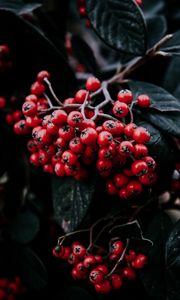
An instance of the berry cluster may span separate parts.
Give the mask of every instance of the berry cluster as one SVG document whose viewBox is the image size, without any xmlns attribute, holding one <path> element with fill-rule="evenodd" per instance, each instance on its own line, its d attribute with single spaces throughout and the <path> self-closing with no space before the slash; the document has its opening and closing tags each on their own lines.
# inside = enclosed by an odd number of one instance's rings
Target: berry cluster
<svg viewBox="0 0 180 300">
<path fill-rule="evenodd" d="M 6 278 L 0 278 L 0 300 L 15 300 L 18 296 L 23 295 L 26 291 L 26 290 L 23 286 L 20 278 L 18 277 L 17 276 L 14 280 L 10 280 Z"/>
<path fill-rule="evenodd" d="M 143 190 L 143 186 L 149 186 L 156 182 L 156 172 L 155 174 L 156 163 L 154 159 L 148 155 L 148 148 L 146 144 L 151 138 L 150 134 L 144 127 L 138 126 L 132 122 L 126 124 L 126 120 L 132 115 L 131 109 L 132 105 L 137 105 L 145 109 L 149 107 L 151 103 L 150 98 L 146 95 L 139 95 L 137 99 L 133 100 L 133 95 L 131 91 L 127 90 L 122 90 L 118 93 L 116 101 L 111 100 L 112 110 L 113 116 L 104 113 L 102 109 L 107 103 L 107 99 L 95 106 L 92 106 L 94 99 L 93 93 L 101 92 L 101 83 L 96 77 L 89 77 L 86 83 L 86 89 L 82 89 L 77 91 L 73 98 L 69 98 L 61 102 L 57 99 L 59 106 L 53 106 L 49 98 L 46 93 L 46 84 L 51 88 L 49 80 L 50 74 L 46 71 L 41 71 L 37 76 L 37 80 L 31 87 L 31 94 L 27 96 L 22 107 L 23 119 L 14 124 L 14 133 L 23 134 L 31 133 L 32 138 L 28 141 L 27 146 L 30 153 L 30 162 L 36 166 L 42 166 L 44 171 L 61 176 L 72 176 L 78 180 L 87 177 L 87 167 L 91 165 L 95 165 L 101 177 L 108 179 L 107 184 L 107 190 L 110 195 L 118 194 L 120 198 L 127 199 L 137 195 Z"/>
<path fill-rule="evenodd" d="M 5 115 L 5 122 L 9 125 L 13 125 L 17 122 L 20 121 L 23 116 L 22 112 L 19 108 L 22 104 L 20 100 L 19 102 L 17 98 L 13 96 L 7 102 L 7 100 L 4 96 L 0 96 L 0 110 L 2 110 Z"/>
<path fill-rule="evenodd" d="M 10 50 L 8 46 L 3 44 L 4 45 L 0 45 L 0 72 L 4 72 L 8 70 L 10 70 L 8 69 L 12 66 L 12 62 L 11 62 L 9 57 L 10 51 Z"/>
<path fill-rule="evenodd" d="M 136 271 L 143 268 L 147 262 L 147 257 L 143 254 L 137 253 L 131 249 L 127 251 L 125 248 L 124 244 L 121 240 L 117 240 L 112 242 L 110 246 L 110 251 L 108 255 L 104 256 L 97 254 L 92 254 L 88 253 L 87 248 L 77 241 L 72 244 L 71 247 L 59 245 L 53 249 L 53 255 L 58 258 L 66 260 L 73 267 L 71 273 L 72 277 L 77 280 L 88 280 L 88 282 L 94 286 L 95 290 L 99 293 L 108 293 L 112 290 L 121 288 L 125 280 L 136 280 Z M 116 264 L 116 267 L 113 266 Z"/>
<path fill-rule="evenodd" d="M 180 191 L 180 163 L 176 163 L 174 172 L 173 173 L 171 185 L 172 191 Z"/>
</svg>

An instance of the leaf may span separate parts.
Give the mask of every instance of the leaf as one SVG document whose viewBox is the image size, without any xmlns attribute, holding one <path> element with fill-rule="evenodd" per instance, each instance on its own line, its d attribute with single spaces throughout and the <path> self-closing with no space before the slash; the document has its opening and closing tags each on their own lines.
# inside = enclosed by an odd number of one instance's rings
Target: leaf
<svg viewBox="0 0 180 300">
<path fill-rule="evenodd" d="M 180 292 L 180 276 L 179 278 L 180 270 L 180 220 L 174 225 L 173 229 L 170 234 L 166 243 L 166 265 L 168 272 L 168 293 L 169 299 L 173 300 L 178 299 Z"/>
<path fill-rule="evenodd" d="M 148 111 L 152 110 L 153 109 L 162 112 L 180 112 L 180 102 L 171 94 L 162 88 L 158 86 L 154 85 L 150 83 L 135 81 L 129 81 L 129 85 L 134 95 L 134 100 L 136 100 L 139 94 L 146 94 L 150 97 L 151 101 L 151 105 L 148 109 Z M 145 111 L 144 109 L 143 112 Z"/>
<path fill-rule="evenodd" d="M 72 49 L 75 56 L 81 64 L 85 65 L 87 69 L 87 71 L 92 73 L 94 74 L 98 74 L 98 66 L 92 50 L 88 44 L 80 37 L 77 35 L 73 35 L 71 39 Z"/>
<path fill-rule="evenodd" d="M 153 241 L 153 246 L 149 248 L 145 247 L 145 246 L 141 249 L 143 253 L 146 253 L 148 257 L 148 264 L 144 269 L 140 271 L 140 276 L 146 290 L 153 300 L 158 300 L 167 299 L 166 273 L 165 270 L 165 243 L 168 235 L 171 229 L 172 225 L 170 218 L 162 211 L 155 215 L 153 219 L 145 232 L 145 236 Z"/>
<path fill-rule="evenodd" d="M 11 276 L 15 277 L 15 276 L 19 275 L 23 282 L 26 287 L 35 290 L 40 290 L 44 289 L 47 285 L 48 279 L 48 275 L 46 269 L 41 261 L 34 251 L 29 248 L 19 244 L 15 243 L 11 243 L 7 244 L 1 244 L 0 250 L 1 258 L 0 256 L 1 267 L 1 271 L 7 277 Z"/>
<path fill-rule="evenodd" d="M 11 52 L 16 59 L 13 69 L 13 74 L 12 78 L 10 77 L 8 84 L 8 88 L 12 86 L 18 90 L 22 91 L 26 94 L 29 92 L 30 85 L 35 79 L 36 74 L 41 70 L 46 69 L 52 74 L 51 80 L 56 92 L 61 96 L 67 95 L 69 91 L 73 90 L 74 92 L 76 86 L 76 82 L 74 74 L 66 59 L 63 54 L 64 51 L 54 45 L 39 28 L 32 24 L 25 21 L 11 12 L 9 11 L 0 11 L 0 39 L 10 45 Z M 60 75 L 63 69 L 63 76 Z M 13 28 L 13 30 L 9 30 L 9 28 Z"/>
<path fill-rule="evenodd" d="M 150 0 L 152 1 L 147 0 L 143 0 L 142 7 L 143 12 L 145 15 L 146 16 L 152 16 L 162 14 L 163 10 L 164 10 L 165 6 L 164 0 Z"/>
<path fill-rule="evenodd" d="M 136 220 L 134 220 L 134 221 L 119 225 L 114 226 L 110 231 L 110 234 L 112 234 L 116 236 L 132 239 L 139 240 L 152 244 L 151 240 L 144 238 L 139 222 Z"/>
<path fill-rule="evenodd" d="M 150 48 L 154 46 L 165 34 L 167 30 L 167 23 L 165 17 L 162 15 L 158 15 L 160 16 L 152 16 L 147 18 L 146 20 L 147 24 L 148 40 L 148 48 Z"/>
<path fill-rule="evenodd" d="M 14 12 L 16 14 L 21 15 L 30 13 L 34 10 L 38 8 L 43 5 L 40 3 L 35 2 L 33 3 L 25 3 L 21 0 L 0 0 L 0 10 L 4 10 Z"/>
<path fill-rule="evenodd" d="M 141 11 L 134 1 L 130 0 L 123 1 L 113 0 L 87 0 L 86 3 L 87 12 L 93 28 L 102 40 L 110 46 L 119 51 L 134 55 L 135 56 L 140 56 L 145 54 L 146 50 L 147 39 L 145 22 Z"/>
<path fill-rule="evenodd" d="M 54 211 L 54 215 L 57 222 L 61 225 L 65 232 L 72 231 L 79 226 L 86 213 L 93 198 L 96 182 L 96 176 L 89 179 L 88 182 L 79 182 L 72 178 L 53 178 L 52 185 L 53 203 Z"/>
<path fill-rule="evenodd" d="M 23 211 L 16 215 L 15 219 L 13 221 L 8 229 L 8 233 L 9 233 L 11 239 L 24 244 L 31 242 L 35 237 L 39 230 L 40 224 L 39 225 L 39 220 L 36 214 L 35 214 L 29 210 L 25 210 L 27 211 Z"/>
<path fill-rule="evenodd" d="M 167 52 L 165 53 L 170 53 L 180 55 L 180 30 L 176 32 L 173 35 L 171 39 L 170 39 L 165 43 L 163 45 L 160 49 L 162 51 Z"/>
<path fill-rule="evenodd" d="M 174 93 L 177 88 L 179 84 L 180 72 L 180 57 L 172 57 L 172 58 L 164 75 L 163 83 L 163 87 L 173 94 L 174 95 L 175 95 Z"/>
<path fill-rule="evenodd" d="M 156 127 L 167 135 L 171 135 L 180 138 L 180 134 L 179 117 L 179 112 L 169 112 L 165 113 L 157 112 L 144 112 L 144 110 L 142 114 L 142 111 L 136 109 L 136 112 L 141 118 L 142 119 L 147 121 Z"/>
</svg>

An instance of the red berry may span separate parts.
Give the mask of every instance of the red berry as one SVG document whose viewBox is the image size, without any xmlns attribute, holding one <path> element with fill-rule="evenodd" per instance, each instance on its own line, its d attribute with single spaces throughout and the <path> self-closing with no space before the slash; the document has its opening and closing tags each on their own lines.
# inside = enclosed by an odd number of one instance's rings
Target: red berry
<svg viewBox="0 0 180 300">
<path fill-rule="evenodd" d="M 124 133 L 126 136 L 127 137 L 132 138 L 134 131 L 135 128 L 137 128 L 137 125 L 133 123 L 130 123 L 126 125 L 124 129 Z"/>
<path fill-rule="evenodd" d="M 105 275 L 107 275 L 109 272 L 108 267 L 106 265 L 100 264 L 102 265 L 99 265 L 95 268 L 100 271 Z"/>
<path fill-rule="evenodd" d="M 127 104 L 122 102 L 116 101 L 114 104 L 113 109 L 113 113 L 116 117 L 121 118 L 126 117 L 129 111 L 129 108 Z"/>
<path fill-rule="evenodd" d="M 80 262 L 75 266 L 76 270 L 78 270 L 80 277 L 81 278 L 86 278 L 87 272 L 87 270 L 83 263 L 84 262 Z"/>
<path fill-rule="evenodd" d="M 125 255 L 126 260 L 129 262 L 131 262 L 135 260 L 136 256 L 136 254 L 134 250 L 129 250 L 128 254 Z"/>
<path fill-rule="evenodd" d="M 40 71 L 37 75 L 37 79 L 39 82 L 43 82 L 45 78 L 49 79 L 50 77 L 50 73 L 48 71 L 44 70 L 42 71 Z"/>
<path fill-rule="evenodd" d="M 60 162 L 57 162 L 54 167 L 54 171 L 56 175 L 61 177 L 65 176 L 64 164 Z"/>
<path fill-rule="evenodd" d="M 147 163 L 148 167 L 148 169 L 150 172 L 155 170 L 156 168 L 156 163 L 154 159 L 150 156 L 147 156 L 142 159 Z"/>
<path fill-rule="evenodd" d="M 41 96 L 45 91 L 45 87 L 42 83 L 38 82 L 36 82 L 32 84 L 31 89 L 31 93 L 37 96 Z"/>
<path fill-rule="evenodd" d="M 139 6 L 142 5 L 143 1 L 141 0 L 135 0 L 138 6 L 139 4 Z"/>
<path fill-rule="evenodd" d="M 84 257 L 86 253 L 86 249 L 83 245 L 79 244 L 80 245 L 77 244 L 76 246 L 72 247 L 72 252 L 75 256 L 79 258 L 83 258 Z"/>
<path fill-rule="evenodd" d="M 113 254 L 119 256 L 121 255 L 124 249 L 124 244 L 123 242 L 118 240 L 119 241 L 115 241 L 111 246 L 111 254 Z"/>
<path fill-rule="evenodd" d="M 70 141 L 73 137 L 74 139 L 75 132 L 73 127 L 72 129 L 72 127 L 68 125 L 65 125 L 59 129 L 59 136 L 65 140 L 66 141 Z"/>
<path fill-rule="evenodd" d="M 14 132 L 19 135 L 27 134 L 29 131 L 29 129 L 27 125 L 25 120 L 22 120 L 18 121 L 18 122 L 14 124 Z"/>
<path fill-rule="evenodd" d="M 52 123 L 56 125 L 62 126 L 63 125 L 67 122 L 67 113 L 63 110 L 59 109 L 57 110 L 56 110 L 52 113 L 51 118 Z"/>
<path fill-rule="evenodd" d="M 89 275 L 89 279 L 91 283 L 96 284 L 101 283 L 103 281 L 105 274 L 104 276 L 103 272 L 97 269 L 93 269 L 90 273 Z"/>
<path fill-rule="evenodd" d="M 82 131 L 84 129 L 85 129 L 89 127 L 91 127 L 95 129 L 96 129 L 96 125 L 94 121 L 92 120 L 83 120 L 80 127 Z"/>
<path fill-rule="evenodd" d="M 119 193 L 119 197 L 123 200 L 127 200 L 129 197 L 128 193 L 127 188 L 123 188 L 121 189 L 120 189 Z"/>
<path fill-rule="evenodd" d="M 132 263 L 133 268 L 138 269 L 139 269 L 143 268 L 145 264 L 146 264 L 148 259 L 147 256 L 143 255 L 144 254 L 139 254 Z"/>
<path fill-rule="evenodd" d="M 84 129 L 81 133 L 80 138 L 82 143 L 88 145 L 95 143 L 97 139 L 98 135 L 95 129 L 93 128 L 88 128 Z"/>
<path fill-rule="evenodd" d="M 58 134 L 59 128 L 56 124 L 55 126 L 51 121 L 48 121 L 48 123 L 46 127 L 47 129 L 47 131 L 49 134 L 57 136 Z"/>
<path fill-rule="evenodd" d="M 68 263 L 72 265 L 77 265 L 78 262 L 79 264 L 79 258 L 75 255 L 73 254 L 75 253 L 71 253 L 68 258 Z"/>
<path fill-rule="evenodd" d="M 131 268 L 129 267 L 125 267 L 127 268 L 124 268 L 122 273 L 123 277 L 129 280 L 135 280 L 136 279 L 136 275 L 135 271 Z"/>
<path fill-rule="evenodd" d="M 67 260 L 69 257 L 71 253 L 71 248 L 66 246 L 65 248 L 64 246 L 64 250 L 63 253 L 61 257 L 63 258 L 61 259 Z"/>
<path fill-rule="evenodd" d="M 122 286 L 123 282 L 122 277 L 118 274 L 112 274 L 110 278 L 112 287 L 114 289 L 118 289 Z"/>
<path fill-rule="evenodd" d="M 79 137 L 76 137 L 72 139 L 69 143 L 69 148 L 75 153 L 79 154 L 83 152 L 84 148 L 84 146 L 81 141 Z"/>
<path fill-rule="evenodd" d="M 41 119 L 37 116 L 33 116 L 35 117 L 28 117 L 26 118 L 26 122 L 27 126 L 32 128 L 36 127 L 41 124 Z"/>
<path fill-rule="evenodd" d="M 32 136 L 35 140 L 37 136 L 37 133 L 43 128 L 40 126 L 36 126 L 38 127 L 33 128 L 32 132 Z"/>
<path fill-rule="evenodd" d="M 46 164 L 43 166 L 43 170 L 46 174 L 47 173 L 53 174 L 54 172 L 53 166 L 50 164 Z"/>
<path fill-rule="evenodd" d="M 22 112 L 19 110 L 15 110 L 13 113 L 13 118 L 15 122 L 19 121 L 22 117 Z"/>
<path fill-rule="evenodd" d="M 121 90 L 118 94 L 117 96 L 118 100 L 127 104 L 131 104 L 131 103 L 133 99 L 133 95 L 131 91 L 129 90 Z"/>
<path fill-rule="evenodd" d="M 84 100 L 86 99 L 87 91 L 82 89 L 78 91 L 75 95 L 75 102 L 79 104 L 83 104 Z"/>
<path fill-rule="evenodd" d="M 0 109 L 3 109 L 6 105 L 6 99 L 4 97 L 0 96 Z"/>
<path fill-rule="evenodd" d="M 101 84 L 100 82 L 97 78 L 93 77 L 89 77 L 86 82 L 86 89 L 91 92 L 94 92 L 98 90 L 99 88 L 100 90 Z"/>
<path fill-rule="evenodd" d="M 37 110 L 37 106 L 34 102 L 30 101 L 26 101 L 23 105 L 22 107 L 22 111 L 25 116 L 34 116 L 36 114 Z"/>
<path fill-rule="evenodd" d="M 119 173 L 114 176 L 114 180 L 115 186 L 119 189 L 126 186 L 128 184 L 129 178 L 125 175 L 123 173 Z"/>
<path fill-rule="evenodd" d="M 103 259 L 101 255 L 96 254 L 95 256 L 94 254 L 95 259 L 97 263 L 102 263 Z"/>
<path fill-rule="evenodd" d="M 107 294 L 110 292 L 111 288 L 110 282 L 108 280 L 104 280 L 104 281 L 100 283 L 96 283 L 95 286 L 96 292 L 100 293 Z"/>
<path fill-rule="evenodd" d="M 114 136 L 118 136 L 123 134 L 124 130 L 124 124 L 121 122 L 110 120 L 108 120 L 103 123 L 103 128 L 104 130 L 109 132 Z"/>
<path fill-rule="evenodd" d="M 29 140 L 27 143 L 27 148 L 29 152 L 33 153 L 38 151 L 38 147 L 37 142 L 33 140 Z"/>
<path fill-rule="evenodd" d="M 147 155 L 148 155 L 148 149 L 145 145 L 141 144 L 136 144 L 134 147 L 134 149 L 133 154 L 135 158 L 139 159 Z"/>
<path fill-rule="evenodd" d="M 67 145 L 67 141 L 65 140 L 61 137 L 60 137 L 56 140 L 55 145 L 60 148 L 65 148 Z"/>
<path fill-rule="evenodd" d="M 111 172 L 112 166 L 112 162 L 109 160 L 102 159 L 98 159 L 96 163 L 96 166 L 98 170 L 100 173 L 100 175 L 103 175 L 104 172 L 106 175 L 106 171 L 108 175 L 110 170 Z"/>
<path fill-rule="evenodd" d="M 49 156 L 51 156 L 55 154 L 56 150 L 54 145 L 46 145 L 44 148 L 46 152 Z"/>
<path fill-rule="evenodd" d="M 38 155 L 39 153 L 39 162 L 41 165 L 45 165 L 48 161 L 49 159 L 46 151 L 45 150 L 41 150 L 40 148 Z"/>
<path fill-rule="evenodd" d="M 137 143 L 144 144 L 148 142 L 149 142 L 151 137 L 149 132 L 143 127 L 136 127 L 138 128 L 134 129 L 133 136 L 133 138 Z"/>
<path fill-rule="evenodd" d="M 27 96 L 26 95 L 25 101 L 31 101 L 35 103 L 39 102 L 38 101 L 38 99 L 36 95 L 31 94 Z"/>
<path fill-rule="evenodd" d="M 84 6 L 79 8 L 79 12 L 82 17 L 85 17 L 87 15 L 86 8 Z"/>
<path fill-rule="evenodd" d="M 131 169 L 134 175 L 137 176 L 141 176 L 147 173 L 148 171 L 148 166 L 146 162 L 142 160 L 137 160 L 133 162 L 131 166 Z"/>
<path fill-rule="evenodd" d="M 81 275 L 79 271 L 75 266 L 71 271 L 71 274 L 74 279 L 77 280 L 81 279 Z"/>
<path fill-rule="evenodd" d="M 134 150 L 134 148 L 133 144 L 129 141 L 123 141 L 119 144 L 118 149 L 118 151 L 120 155 L 128 156 L 132 154 Z"/>
<path fill-rule="evenodd" d="M 142 94 L 143 95 L 139 95 L 137 99 L 137 102 L 138 106 L 145 108 L 149 107 L 151 103 L 151 101 L 148 95 Z"/>
<path fill-rule="evenodd" d="M 145 185 L 152 185 L 156 183 L 157 179 L 157 174 L 154 172 L 150 172 L 144 175 L 139 177 L 140 182 Z"/>
<path fill-rule="evenodd" d="M 31 161 L 29 162 L 35 166 L 39 166 L 39 153 L 32 153 L 30 156 L 29 160 Z"/>
<path fill-rule="evenodd" d="M 112 180 L 108 180 L 106 183 L 106 189 L 108 193 L 108 194 L 113 196 L 113 195 L 117 194 L 118 191 L 115 185 L 114 186 L 114 182 Z"/>
<path fill-rule="evenodd" d="M 142 192 L 142 184 L 137 180 L 133 180 L 129 182 L 127 186 L 127 191 L 128 197 L 132 197 L 137 195 L 138 194 Z"/>
<path fill-rule="evenodd" d="M 67 150 L 63 152 L 62 157 L 62 162 L 65 164 L 72 165 L 76 163 L 78 158 L 76 154 L 74 154 L 71 150 Z"/>
<path fill-rule="evenodd" d="M 7 124 L 12 125 L 14 122 L 13 114 L 11 113 L 10 113 L 6 115 L 5 119 Z"/>
<path fill-rule="evenodd" d="M 105 148 L 100 148 L 98 152 L 98 155 L 100 159 L 110 159 L 114 157 L 116 153 L 116 146 L 115 142 L 112 142 L 111 145 Z"/>
<path fill-rule="evenodd" d="M 0 59 L 1 59 L 8 55 L 10 51 L 10 50 L 8 46 L 3 44 L 4 45 L 0 45 Z"/>
<path fill-rule="evenodd" d="M 77 111 L 73 111 L 71 112 L 70 112 L 68 116 L 67 121 L 68 124 L 73 127 L 77 127 L 80 126 L 83 120 L 83 116 L 82 116 L 81 112 Z"/>
<path fill-rule="evenodd" d="M 111 133 L 107 131 L 104 131 L 100 132 L 98 136 L 98 140 L 97 141 L 100 147 L 107 147 L 112 143 L 113 139 L 113 137 Z"/>
<path fill-rule="evenodd" d="M 88 268 L 96 264 L 96 260 L 94 256 L 92 255 L 87 255 L 84 259 L 83 263 L 86 268 Z"/>
<path fill-rule="evenodd" d="M 46 145 L 50 144 L 52 141 L 52 139 L 50 135 L 49 134 L 46 129 L 42 129 L 38 130 L 38 131 L 36 135 L 36 138 L 37 142 L 42 143 L 40 144 Z"/>
<path fill-rule="evenodd" d="M 130 177 L 134 176 L 134 175 L 131 169 L 127 168 L 125 168 L 124 167 L 123 172 L 126 176 Z"/>
</svg>

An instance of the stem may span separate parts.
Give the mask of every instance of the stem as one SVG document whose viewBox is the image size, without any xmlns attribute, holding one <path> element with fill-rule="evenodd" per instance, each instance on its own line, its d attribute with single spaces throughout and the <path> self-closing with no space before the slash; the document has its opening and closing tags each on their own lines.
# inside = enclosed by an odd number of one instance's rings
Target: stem
<svg viewBox="0 0 180 300">
<path fill-rule="evenodd" d="M 47 78 L 44 78 L 44 82 L 48 85 L 48 87 L 55 101 L 61 106 L 63 106 L 63 104 L 57 97 L 54 91 L 50 82 Z"/>
<path fill-rule="evenodd" d="M 89 96 L 89 92 L 87 92 L 86 95 L 85 99 L 82 105 L 81 106 L 81 112 L 84 119 L 85 121 L 89 120 L 86 118 L 85 111 L 85 107 L 86 107 L 88 103 L 87 100 Z"/>
<path fill-rule="evenodd" d="M 52 103 L 50 99 L 46 93 L 44 93 L 44 96 L 48 102 L 49 108 L 52 108 L 53 107 Z"/>
<path fill-rule="evenodd" d="M 87 228 L 89 229 L 76 230 L 78 231 L 71 232 L 64 235 L 58 238 L 58 245 L 62 245 L 62 244 L 66 238 L 75 234 L 86 232 L 87 232 L 91 229 Z"/>
<path fill-rule="evenodd" d="M 130 239 L 127 239 L 126 241 L 126 245 L 120 257 L 111 271 L 107 274 L 106 278 L 110 277 L 114 272 L 117 268 L 121 262 L 122 261 L 123 261 L 125 255 L 128 247 L 129 247 Z"/>
</svg>

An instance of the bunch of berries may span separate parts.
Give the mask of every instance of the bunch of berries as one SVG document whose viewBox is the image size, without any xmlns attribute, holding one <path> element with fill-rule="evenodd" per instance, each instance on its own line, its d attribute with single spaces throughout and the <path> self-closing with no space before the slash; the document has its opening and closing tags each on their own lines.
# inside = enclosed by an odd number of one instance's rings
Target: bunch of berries
<svg viewBox="0 0 180 300">
<path fill-rule="evenodd" d="M 16 277 L 15 280 L 10 280 L 6 278 L 0 278 L 0 300 L 14 300 L 18 297 L 22 295 L 26 292 L 26 290 L 23 286 L 20 278 L 18 277 Z"/>
<path fill-rule="evenodd" d="M 9 70 L 10 67 L 11 69 L 12 63 L 9 57 L 10 51 L 9 47 L 6 45 L 2 44 L 1 46 L 0 44 L 0 73 Z"/>
<path fill-rule="evenodd" d="M 80 180 L 87 177 L 87 170 L 90 165 L 95 165 L 101 177 L 107 179 L 107 190 L 110 195 L 117 195 L 123 199 L 127 199 L 137 195 L 143 190 L 143 186 L 150 186 L 155 183 L 157 177 L 155 172 L 156 164 L 155 160 L 148 154 L 148 148 L 146 144 L 150 140 L 151 136 L 149 132 L 143 127 L 139 126 L 132 122 L 125 123 L 127 118 L 132 114 L 131 107 L 134 103 L 143 108 L 148 108 L 151 103 L 150 98 L 146 95 L 140 95 L 134 102 L 132 92 L 128 90 L 122 90 L 118 93 L 116 102 L 112 100 L 112 112 L 113 116 L 103 113 L 102 106 L 107 104 L 107 99 L 96 106 L 92 106 L 94 99 L 93 93 L 101 92 L 101 83 L 96 77 L 89 77 L 86 82 L 86 89 L 82 89 L 77 91 L 73 98 L 66 99 L 62 102 L 57 99 L 59 106 L 53 106 L 46 92 L 47 85 L 52 88 L 49 81 L 50 76 L 47 71 L 41 71 L 37 76 L 37 80 L 31 87 L 31 94 L 27 96 L 22 107 L 23 119 L 14 124 L 14 130 L 16 134 L 31 134 L 31 139 L 28 140 L 27 146 L 30 153 L 30 162 L 36 166 L 42 166 L 44 171 L 54 174 L 61 177 L 68 176 L 73 176 L 75 179 Z"/>
<path fill-rule="evenodd" d="M 123 241 L 117 240 L 112 242 L 110 246 L 110 250 L 108 255 L 103 256 L 99 254 L 91 254 L 87 251 L 86 247 L 77 241 L 77 242 L 72 243 L 71 247 L 59 245 L 53 249 L 53 255 L 58 258 L 65 260 L 73 267 L 71 273 L 72 277 L 76 280 L 86 280 L 94 286 L 95 290 L 99 293 L 103 293 L 107 294 L 112 290 L 118 289 L 122 286 L 124 281 L 129 280 L 135 280 L 137 271 L 138 270 L 143 268 L 147 262 L 147 258 L 144 254 L 138 253 L 131 249 L 126 251 Z M 121 259 L 120 265 L 117 263 Z"/>
<path fill-rule="evenodd" d="M 5 122 L 9 125 L 13 125 L 17 122 L 20 121 L 23 116 L 21 109 L 20 109 L 22 105 L 22 101 L 20 101 L 14 96 L 12 96 L 7 102 L 7 100 L 4 96 L 0 96 L 0 109 L 5 115 Z"/>
</svg>

